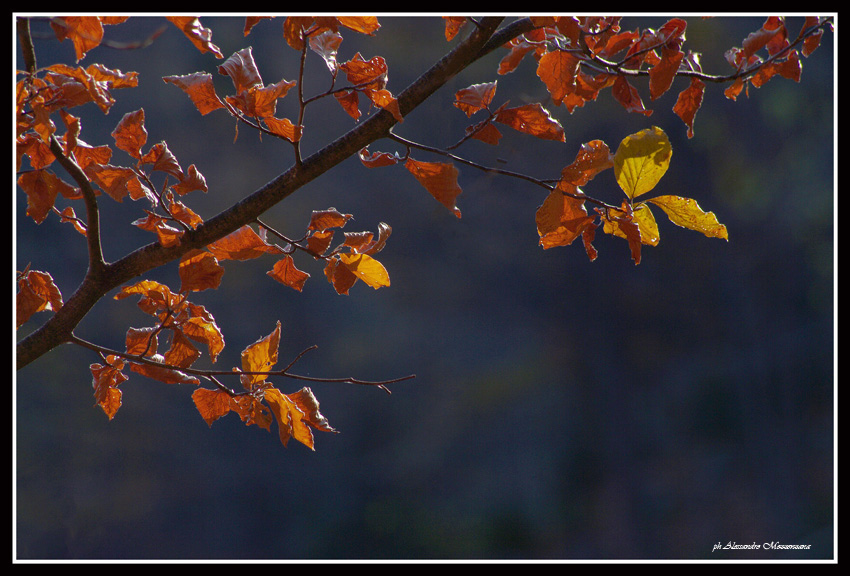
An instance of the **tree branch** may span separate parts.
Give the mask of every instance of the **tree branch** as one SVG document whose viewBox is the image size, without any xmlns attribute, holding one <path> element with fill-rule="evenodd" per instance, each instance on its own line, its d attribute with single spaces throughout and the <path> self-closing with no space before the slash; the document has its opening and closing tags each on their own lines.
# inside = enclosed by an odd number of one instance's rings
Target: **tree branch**
<svg viewBox="0 0 850 576">
<path fill-rule="evenodd" d="M 16 345 L 17 370 L 21 369 L 57 346 L 70 341 L 74 329 L 90 310 L 107 292 L 144 273 L 177 259 L 190 250 L 201 248 L 227 235 L 250 222 L 300 188 L 375 141 L 386 136 L 396 121 L 391 113 L 382 109 L 373 116 L 298 164 L 294 165 L 264 186 L 183 236 L 177 246 L 164 247 L 158 243 L 152 243 L 138 249 L 115 262 L 104 265 L 102 274 L 96 277 L 88 276 L 63 306 L 40 327 Z M 411 112 L 454 76 L 488 51 L 501 44 L 488 44 L 503 19 L 498 17 L 482 18 L 473 32 L 396 97 L 403 117 Z"/>
</svg>

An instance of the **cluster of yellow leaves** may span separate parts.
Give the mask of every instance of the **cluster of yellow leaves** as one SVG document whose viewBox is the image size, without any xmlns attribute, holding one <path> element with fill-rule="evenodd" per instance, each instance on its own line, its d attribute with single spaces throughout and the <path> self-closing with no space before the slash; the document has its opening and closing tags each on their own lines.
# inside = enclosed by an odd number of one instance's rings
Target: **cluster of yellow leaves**
<svg viewBox="0 0 850 576">
<path fill-rule="evenodd" d="M 282 325 L 278 322 L 273 332 L 244 349 L 241 354 L 242 364 L 241 370 L 233 370 L 241 374 L 240 379 L 246 393 L 236 394 L 228 390 L 218 389 L 212 390 L 200 388 L 193 393 L 193 400 L 197 409 L 208 425 L 212 426 L 213 422 L 232 411 L 238 414 L 246 425 L 256 425 L 269 431 L 273 418 L 277 421 L 280 440 L 285 447 L 291 437 L 314 450 L 314 441 L 311 428 L 328 432 L 336 432 L 320 412 L 318 402 L 308 387 L 292 394 L 284 394 L 267 379 L 278 360 L 278 350 Z"/>
<path fill-rule="evenodd" d="M 713 212 L 704 212 L 694 199 L 671 195 L 664 195 L 636 202 L 635 198 L 653 190 L 669 167 L 672 149 L 667 135 L 656 126 L 625 137 L 615 153 L 611 154 L 607 145 L 603 141 L 596 140 L 583 145 L 574 162 L 562 170 L 562 176 L 557 186 L 538 209 L 536 219 L 541 246 L 545 249 L 568 245 L 581 235 L 590 260 L 595 259 L 597 254 L 591 243 L 597 226 L 596 217 L 588 214 L 584 206 L 586 197 L 580 188 L 602 171 L 613 168 L 616 181 L 626 196 L 620 207 L 596 208 L 604 232 L 627 240 L 636 265 L 641 261 L 641 245 L 658 245 L 660 238 L 658 227 L 648 203 L 654 204 L 662 209 L 674 224 L 700 232 L 709 237 L 728 239 L 726 227 L 718 222 Z"/>
</svg>

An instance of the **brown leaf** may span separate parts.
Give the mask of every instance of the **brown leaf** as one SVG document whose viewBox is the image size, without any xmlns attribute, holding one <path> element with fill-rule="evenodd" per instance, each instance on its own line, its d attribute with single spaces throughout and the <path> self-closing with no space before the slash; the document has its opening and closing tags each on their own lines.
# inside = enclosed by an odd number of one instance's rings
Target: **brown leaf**
<svg viewBox="0 0 850 576">
<path fill-rule="evenodd" d="M 343 227 L 352 218 L 352 214 L 343 214 L 332 207 L 326 210 L 316 210 L 312 212 L 311 219 L 308 230 L 324 231 L 332 228 Z"/>
<path fill-rule="evenodd" d="M 258 340 L 244 349 L 241 354 L 242 372 L 270 372 L 278 360 L 278 349 L 280 341 L 281 329 L 281 322 L 277 321 L 275 329 L 267 336 Z M 261 382 L 267 379 L 267 375 L 261 374 L 242 376 L 247 382 L 246 390 L 252 391 L 251 385 Z"/>
<path fill-rule="evenodd" d="M 503 109 L 495 116 L 495 121 L 505 124 L 518 131 L 532 135 L 542 139 L 565 142 L 565 136 L 564 131 L 559 122 L 551 117 L 548 111 L 538 103 L 534 103 L 517 107 Z"/>
<path fill-rule="evenodd" d="M 201 291 L 208 289 L 215 289 L 219 286 L 224 269 L 213 254 L 207 251 L 197 249 L 188 252 L 181 258 L 178 271 L 181 281 L 180 292 Z"/>
<path fill-rule="evenodd" d="M 304 284 L 310 275 L 296 268 L 293 259 L 290 255 L 286 254 L 279 260 L 274 265 L 273 269 L 265 273 L 279 282 L 300 292 Z"/>
<path fill-rule="evenodd" d="M 630 84 L 623 75 L 618 75 L 612 87 L 612 92 L 615 98 L 627 111 L 639 113 L 650 116 L 654 111 L 645 109 L 642 101 L 636 89 Z"/>
<path fill-rule="evenodd" d="M 404 165 L 408 171 L 442 204 L 451 211 L 457 218 L 461 218 L 461 212 L 456 205 L 456 197 L 463 192 L 457 183 L 458 171 L 454 164 L 425 162 L 408 158 Z"/>
<path fill-rule="evenodd" d="M 469 117 L 479 111 L 488 107 L 494 97 L 497 83 L 493 82 L 472 85 L 456 92 L 454 106 L 460 109 Z"/>
<path fill-rule="evenodd" d="M 24 274 L 20 275 L 17 281 L 19 290 L 16 296 L 16 329 L 25 323 L 34 313 L 46 310 L 56 311 L 64 305 L 61 293 L 54 283 L 50 273 L 44 272 L 27 270 Z"/>
<path fill-rule="evenodd" d="M 211 42 L 212 31 L 202 26 L 199 19 L 195 17 L 167 17 L 167 19 L 180 29 L 190 40 L 201 53 L 212 52 L 217 58 L 224 58 L 219 48 Z"/>
<path fill-rule="evenodd" d="M 122 392 L 116 387 L 129 378 L 121 372 L 124 366 L 124 361 L 113 355 L 106 356 L 107 366 L 96 363 L 90 365 L 90 370 L 93 376 L 92 382 L 96 404 L 101 407 L 111 421 L 122 404 Z"/>
<path fill-rule="evenodd" d="M 208 245 L 207 249 L 215 256 L 218 261 L 229 260 L 245 261 L 259 257 L 265 254 L 281 254 L 282 250 L 265 242 L 249 225 L 245 225 L 234 232 Z"/>
<path fill-rule="evenodd" d="M 561 180 L 576 187 L 585 185 L 600 172 L 613 166 L 613 158 L 607 145 L 602 140 L 594 140 L 583 144 L 573 163 L 563 169 L 561 175 Z"/>
<path fill-rule="evenodd" d="M 173 84 L 183 90 L 190 98 L 195 106 L 203 116 L 214 110 L 225 107 L 223 102 L 216 94 L 211 74 L 205 73 L 195 73 L 190 75 L 178 76 L 171 76 L 163 77 L 163 81 Z"/>
<path fill-rule="evenodd" d="M 541 246 L 545 249 L 572 244 L 595 219 L 588 215 L 583 205 L 583 201 L 564 194 L 560 189 L 554 189 L 548 196 L 544 202 L 538 209 L 535 217 Z"/>
<path fill-rule="evenodd" d="M 575 83 L 580 64 L 579 58 L 570 52 L 558 50 L 548 52 L 541 57 L 538 63 L 537 74 L 547 87 L 554 103 L 559 106 L 566 95 L 572 93 L 575 89 Z"/>
<path fill-rule="evenodd" d="M 142 108 L 137 111 L 125 114 L 112 133 L 116 146 L 138 160 L 142 158 L 141 149 L 146 143 L 148 134 L 144 126 L 145 114 Z"/>
<path fill-rule="evenodd" d="M 679 69 L 679 66 L 684 58 L 684 53 L 678 49 L 671 49 L 666 47 L 662 47 L 661 52 L 661 60 L 649 70 L 649 83 L 651 100 L 655 100 L 667 91 L 670 87 Z"/>
<path fill-rule="evenodd" d="M 195 405 L 202 417 L 210 427 L 214 421 L 227 414 L 231 409 L 231 396 L 223 390 L 211 390 L 200 388 L 193 392 L 192 398 Z"/>
</svg>

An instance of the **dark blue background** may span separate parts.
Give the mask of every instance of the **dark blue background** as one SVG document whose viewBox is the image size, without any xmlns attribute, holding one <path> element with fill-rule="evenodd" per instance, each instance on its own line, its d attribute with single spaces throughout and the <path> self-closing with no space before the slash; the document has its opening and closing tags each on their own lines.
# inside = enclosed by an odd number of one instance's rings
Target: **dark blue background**
<svg viewBox="0 0 850 576">
<path fill-rule="evenodd" d="M 266 277 L 274 259 L 227 263 L 221 289 L 194 295 L 216 318 L 228 344 L 216 367 L 239 366 L 239 352 L 282 322 L 281 365 L 308 346 L 318 344 L 296 367 L 311 376 L 383 379 L 416 373 L 416 379 L 393 386 L 393 394 L 339 383 L 313 385 L 323 413 L 341 434 L 317 434 L 315 453 L 229 416 L 208 428 L 191 403 L 191 387 L 165 385 L 128 373 L 123 406 L 111 423 L 93 403 L 89 364 L 99 360 L 86 350 L 64 345 L 16 374 L 17 556 L 22 559 L 614 559 L 739 559 L 832 558 L 834 509 L 834 47 L 832 33 L 804 64 L 801 84 L 778 77 L 734 103 L 721 94 L 726 85 L 708 85 L 691 140 L 672 107 L 684 81 L 651 103 L 645 83 L 638 86 L 652 117 L 627 113 L 607 92 L 570 115 L 563 107 L 546 106 L 565 128 L 567 144 L 541 141 L 506 129 L 498 149 L 471 141 L 458 152 L 474 160 L 543 178 L 556 178 L 585 141 L 602 138 L 614 150 L 623 137 L 653 125 L 664 128 L 673 146 L 672 163 L 654 193 L 693 197 L 729 227 L 729 243 L 673 226 L 657 211 L 662 241 L 634 267 L 625 241 L 598 233 L 599 259 L 590 263 L 580 245 L 544 251 L 539 246 L 533 217 L 546 192 L 529 184 L 460 166 L 460 221 L 441 206 L 400 166 L 369 171 L 352 157 L 263 216 L 271 225 L 297 236 L 314 210 L 333 206 L 356 217 L 346 231 L 375 230 L 382 220 L 394 228 L 381 257 L 393 285 L 376 291 L 359 282 L 348 296 L 336 296 L 317 262 L 299 258 L 298 266 L 312 275 L 300 294 Z M 91 105 L 72 111 L 82 115 L 82 139 L 92 145 L 113 144 L 110 133 L 124 114 L 144 107 L 149 146 L 164 139 L 184 169 L 195 163 L 211 189 L 183 199 L 207 219 L 288 169 L 293 155 L 289 145 L 239 126 L 222 110 L 202 117 L 183 93 L 160 77 L 204 71 L 213 74 L 221 95 L 233 90 L 212 54 L 200 54 L 171 24 L 153 45 L 137 51 L 97 47 L 81 63 L 140 72 L 139 88 L 114 92 L 118 102 L 106 117 Z M 501 50 L 466 70 L 394 129 L 404 137 L 438 147 L 454 143 L 472 120 L 450 105 L 456 89 L 498 79 L 495 104 L 545 101 L 547 94 L 529 58 L 513 75 L 496 76 Z M 374 38 L 345 31 L 339 59 L 383 55 L 389 65 L 389 89 L 397 94 L 448 50 L 440 19 L 384 17 Z M 53 217 L 38 227 L 25 214 L 25 195 L 16 190 L 17 266 L 49 271 L 67 299 L 82 278 L 87 257 L 82 237 Z M 242 18 L 202 18 L 225 57 L 250 45 L 265 83 L 297 79 L 298 57 L 282 40 L 281 19 L 260 23 L 246 39 Z M 702 53 L 705 72 L 730 73 L 722 54 L 761 26 L 763 17 L 691 19 L 685 47 Z M 79 337 L 121 349 L 126 328 L 150 324 L 130 300 L 114 301 L 109 294 L 77 328 Z M 141 216 L 142 204 L 103 198 L 104 251 L 111 261 L 152 239 L 129 223 Z M 307 108 L 303 149 L 309 155 L 355 123 L 331 100 Z M 46 23 L 35 24 L 38 65 L 75 61 L 70 42 L 57 43 Z M 158 18 L 136 18 L 105 31 L 113 41 L 142 40 L 165 21 Z M 715 543 L 811 544 L 809 552 L 711 552 Z M 330 84 L 324 62 L 309 53 L 305 94 L 317 94 Z M 622 194 L 608 170 L 586 187 L 587 192 L 617 204 Z M 145 276 L 179 288 L 175 264 Z M 659 27 L 667 18 L 624 18 L 623 28 Z M 278 104 L 278 116 L 296 119 L 294 92 Z M 397 151 L 392 142 L 379 141 L 369 151 Z M 38 315 L 16 334 L 20 338 L 44 320 Z M 279 381 L 284 393 L 301 388 L 298 381 Z M 789 29 L 796 34 L 803 18 L 789 18 Z M 131 164 L 117 149 L 112 164 Z M 420 151 L 417 160 L 441 160 Z"/>
</svg>

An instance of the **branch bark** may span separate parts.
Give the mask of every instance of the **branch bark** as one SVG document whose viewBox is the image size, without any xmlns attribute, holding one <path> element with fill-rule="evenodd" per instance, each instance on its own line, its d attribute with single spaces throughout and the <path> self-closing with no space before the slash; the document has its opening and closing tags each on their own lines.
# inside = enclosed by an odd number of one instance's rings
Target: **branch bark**
<svg viewBox="0 0 850 576">
<path fill-rule="evenodd" d="M 111 290 L 142 274 L 177 259 L 190 250 L 203 247 L 249 223 L 303 186 L 375 141 L 388 135 L 396 121 L 390 112 L 382 110 L 311 156 L 294 165 L 267 184 L 193 230 L 186 232 L 178 246 L 166 247 L 154 242 L 136 250 L 117 261 L 100 266 L 95 274 L 91 268 L 79 287 L 43 325 L 19 342 L 16 347 L 17 370 L 21 369 L 59 345 L 73 340 L 73 331 L 95 304 Z M 482 18 L 471 34 L 396 97 L 401 113 L 405 117 L 454 76 L 476 60 L 525 30 L 527 24 L 512 23 L 497 34 L 496 30 L 504 19 L 497 17 Z"/>
</svg>

